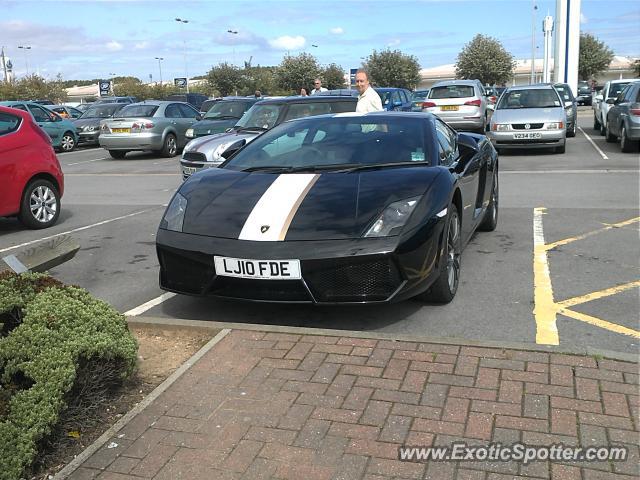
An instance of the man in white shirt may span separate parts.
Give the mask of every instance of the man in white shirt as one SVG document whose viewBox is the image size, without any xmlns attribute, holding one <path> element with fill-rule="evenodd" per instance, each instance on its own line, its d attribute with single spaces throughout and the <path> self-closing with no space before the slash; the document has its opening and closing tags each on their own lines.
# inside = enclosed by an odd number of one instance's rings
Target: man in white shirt
<svg viewBox="0 0 640 480">
<path fill-rule="evenodd" d="M 367 113 L 365 112 L 383 111 L 381 99 L 377 92 L 370 86 L 367 73 L 362 70 L 358 70 L 355 79 L 356 87 L 360 93 L 356 108 L 356 112 Z"/>
<path fill-rule="evenodd" d="M 318 93 L 327 91 L 327 88 L 323 87 L 320 79 L 316 78 L 314 81 L 314 87 L 311 91 L 310 95 L 314 95 Z"/>
</svg>

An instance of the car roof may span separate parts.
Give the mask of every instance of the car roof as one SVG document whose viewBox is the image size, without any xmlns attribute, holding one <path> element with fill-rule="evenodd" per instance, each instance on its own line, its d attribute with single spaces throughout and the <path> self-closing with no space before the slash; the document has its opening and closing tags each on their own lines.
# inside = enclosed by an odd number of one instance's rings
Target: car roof
<svg viewBox="0 0 640 480">
<path fill-rule="evenodd" d="M 0 102 L 0 112 L 2 112 L 10 114 L 19 116 L 24 119 L 24 118 L 28 119 L 30 118 L 30 114 L 24 110 L 12 108 L 1 104 L 6 102 Z"/>
<path fill-rule="evenodd" d="M 517 85 L 511 86 L 507 88 L 508 91 L 525 90 L 536 90 L 553 89 L 553 85 L 548 83 L 547 84 L 543 84 L 521 85 Z"/>
<path fill-rule="evenodd" d="M 382 91 L 384 92 L 389 91 L 406 90 L 408 90 L 403 88 L 397 87 L 374 87 L 374 90 L 378 91 Z"/>
<path fill-rule="evenodd" d="M 445 80 L 437 82 L 430 88 L 433 88 L 438 86 L 461 85 L 469 85 L 467 86 L 481 85 L 481 82 L 478 80 L 458 79 L 460 80 Z"/>
<path fill-rule="evenodd" d="M 325 103 L 338 101 L 353 102 L 358 101 L 355 97 L 347 95 L 315 95 L 303 97 L 299 96 L 270 99 L 261 100 L 256 104 L 265 105 L 288 104 L 293 103 Z"/>
</svg>

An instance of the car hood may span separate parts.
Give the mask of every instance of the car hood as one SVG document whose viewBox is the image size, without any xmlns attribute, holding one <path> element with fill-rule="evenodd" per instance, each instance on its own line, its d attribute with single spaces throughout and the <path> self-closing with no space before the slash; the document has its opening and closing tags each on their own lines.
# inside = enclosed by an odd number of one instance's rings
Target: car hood
<svg viewBox="0 0 640 480">
<path fill-rule="evenodd" d="M 494 112 L 492 118 L 492 123 L 539 123 L 564 121 L 565 117 L 565 112 L 563 108 L 559 107 L 554 107 L 552 108 L 534 108 L 512 109 L 499 109 Z"/>
<path fill-rule="evenodd" d="M 73 121 L 73 123 L 76 127 L 95 126 L 99 126 L 102 119 L 97 117 L 95 118 L 77 119 Z"/>
<path fill-rule="evenodd" d="M 202 134 L 207 133 L 211 134 L 224 132 L 228 128 L 233 127 L 237 121 L 237 119 L 218 120 L 208 119 L 204 119 L 193 124 L 192 128 L 193 128 L 195 132 Z"/>
<path fill-rule="evenodd" d="M 216 151 L 219 146 L 225 144 L 229 146 L 238 143 L 244 144 L 249 142 L 256 138 L 262 132 L 228 132 L 204 136 L 191 140 L 186 146 L 183 153 L 196 152 L 203 153 L 209 162 L 219 162 L 224 159 L 219 155 L 227 148 Z"/>
<path fill-rule="evenodd" d="M 180 192 L 188 201 L 183 226 L 183 233 L 233 239 L 252 240 L 285 240 L 289 241 L 345 239 L 360 238 L 391 202 L 424 195 L 440 172 L 440 168 L 423 167 L 402 167 L 350 173 L 299 173 L 285 174 L 240 172 L 226 169 L 210 169 L 193 176 L 181 187 Z M 266 227 L 272 231 L 261 232 Z"/>
</svg>

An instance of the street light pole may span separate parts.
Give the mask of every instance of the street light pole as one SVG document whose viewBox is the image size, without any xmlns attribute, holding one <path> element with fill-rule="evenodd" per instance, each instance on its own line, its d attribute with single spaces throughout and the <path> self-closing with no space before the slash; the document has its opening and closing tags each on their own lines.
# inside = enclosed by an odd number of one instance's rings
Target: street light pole
<svg viewBox="0 0 640 480">
<path fill-rule="evenodd" d="M 234 39 L 233 46 L 233 61 L 234 67 L 236 64 L 235 45 L 235 40 Z M 234 35 L 238 35 L 238 31 L 229 29 L 228 28 L 227 33 Z"/>
<path fill-rule="evenodd" d="M 185 68 L 186 86 L 186 93 L 189 93 L 189 78 L 187 65 L 186 46 L 186 40 L 184 34 L 184 30 L 183 25 L 189 23 L 189 20 L 179 18 L 175 18 L 175 21 L 179 22 L 181 25 L 181 31 L 183 39 L 183 51 Z"/>
<path fill-rule="evenodd" d="M 538 7 L 535 3 L 535 0 L 532 0 L 532 49 L 531 56 L 532 54 L 531 65 L 531 73 L 530 84 L 536 83 L 535 65 L 536 49 L 536 40 L 535 42 L 536 34 L 536 11 Z"/>
<path fill-rule="evenodd" d="M 26 46 L 20 45 L 18 47 L 19 49 L 23 49 L 25 52 L 25 57 L 26 71 L 26 75 L 28 78 L 29 74 L 28 57 L 27 50 L 29 50 L 33 47 L 29 46 Z"/>
<path fill-rule="evenodd" d="M 116 73 L 109 73 L 109 74 L 111 78 L 110 87 L 111 85 L 111 91 L 112 95 L 115 95 L 114 86 L 114 78 L 116 75 Z"/>
<path fill-rule="evenodd" d="M 159 68 L 160 87 L 161 85 L 162 87 L 162 78 L 161 61 L 165 59 L 162 57 L 156 57 L 154 58 L 158 60 Z"/>
</svg>

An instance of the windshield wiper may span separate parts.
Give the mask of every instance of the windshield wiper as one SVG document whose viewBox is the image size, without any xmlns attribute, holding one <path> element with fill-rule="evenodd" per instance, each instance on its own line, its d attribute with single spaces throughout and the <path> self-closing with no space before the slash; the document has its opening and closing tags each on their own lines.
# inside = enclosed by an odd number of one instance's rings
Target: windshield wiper
<svg viewBox="0 0 640 480">
<path fill-rule="evenodd" d="M 217 116 L 205 117 L 202 119 L 211 120 L 225 120 L 234 119 L 238 119 L 241 117 L 226 115 L 220 115 L 222 116 Z"/>
<path fill-rule="evenodd" d="M 242 127 L 238 128 L 238 131 L 256 131 L 256 130 L 260 131 L 264 131 L 268 130 L 268 129 L 264 127 L 254 126 L 252 127 Z"/>
<path fill-rule="evenodd" d="M 347 172 L 367 170 L 394 167 L 412 166 L 419 165 L 428 165 L 428 161 L 405 161 L 403 162 L 392 162 L 376 164 L 353 164 L 337 171 L 340 172 Z"/>
<path fill-rule="evenodd" d="M 341 171 L 347 168 L 353 168 L 358 166 L 361 164 L 328 164 L 326 165 L 294 166 L 259 166 L 249 167 L 240 171 L 246 172 L 263 171 L 267 171 L 271 172 L 276 171 L 287 173 L 308 172 L 339 169 L 335 171 Z"/>
</svg>

